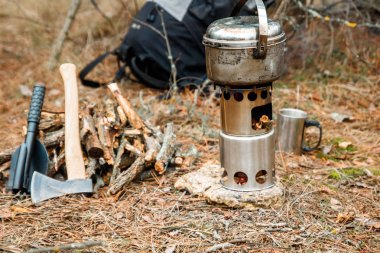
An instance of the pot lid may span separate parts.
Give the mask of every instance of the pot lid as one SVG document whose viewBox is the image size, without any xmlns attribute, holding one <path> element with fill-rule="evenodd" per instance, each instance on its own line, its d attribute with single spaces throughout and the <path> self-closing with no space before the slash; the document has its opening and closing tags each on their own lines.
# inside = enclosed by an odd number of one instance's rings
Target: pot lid
<svg viewBox="0 0 380 253">
<path fill-rule="evenodd" d="M 238 16 L 236 17 L 230 17 L 217 20 L 210 24 L 203 38 L 203 44 L 207 46 L 216 47 L 241 48 L 256 47 L 259 40 L 259 18 L 255 16 Z M 283 32 L 281 24 L 277 21 L 268 19 L 268 40 L 267 44 L 271 45 L 283 42 L 285 41 L 285 33 Z"/>
</svg>

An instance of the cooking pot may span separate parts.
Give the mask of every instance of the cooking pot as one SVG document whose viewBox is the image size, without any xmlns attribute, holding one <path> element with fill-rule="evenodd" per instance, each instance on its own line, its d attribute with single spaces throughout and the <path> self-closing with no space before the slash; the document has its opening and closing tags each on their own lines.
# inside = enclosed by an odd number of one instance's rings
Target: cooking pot
<svg viewBox="0 0 380 253">
<path fill-rule="evenodd" d="M 266 13 L 265 7 L 262 0 L 256 0 L 259 17 L 251 16 L 235 16 L 217 20 L 210 24 L 203 38 L 203 43 L 205 47 L 207 75 L 216 85 L 239 86 L 253 86 L 258 84 L 269 83 L 279 78 L 283 71 L 284 67 L 284 54 L 286 43 L 286 37 L 281 25 L 278 21 L 268 19 Z"/>
</svg>

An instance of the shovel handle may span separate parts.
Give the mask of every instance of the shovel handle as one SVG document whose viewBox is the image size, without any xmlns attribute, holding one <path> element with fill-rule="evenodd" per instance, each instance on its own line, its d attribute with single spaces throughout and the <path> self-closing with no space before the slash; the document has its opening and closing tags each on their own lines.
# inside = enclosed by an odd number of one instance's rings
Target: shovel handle
<svg viewBox="0 0 380 253">
<path fill-rule="evenodd" d="M 64 83 L 65 93 L 65 159 L 68 179 L 85 179 L 85 170 L 81 147 L 80 144 L 79 130 L 78 103 L 78 91 L 76 75 L 76 66 L 70 63 L 66 63 L 61 65 L 59 69 Z"/>
<path fill-rule="evenodd" d="M 36 84 L 33 89 L 33 92 L 31 100 L 30 108 L 28 116 L 28 123 L 29 123 L 33 122 L 38 123 L 40 119 L 41 111 L 44 99 L 45 93 L 45 85 L 41 84 Z"/>
</svg>

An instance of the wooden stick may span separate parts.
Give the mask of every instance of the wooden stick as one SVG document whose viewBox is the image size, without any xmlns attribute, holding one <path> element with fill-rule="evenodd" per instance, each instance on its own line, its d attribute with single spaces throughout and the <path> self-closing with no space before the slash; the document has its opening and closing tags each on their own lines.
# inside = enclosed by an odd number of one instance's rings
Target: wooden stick
<svg viewBox="0 0 380 253">
<path fill-rule="evenodd" d="M 140 130 L 134 129 L 124 129 L 123 132 L 125 136 L 131 137 L 135 137 L 143 134 L 144 133 Z"/>
<path fill-rule="evenodd" d="M 113 146 L 111 142 L 110 144 L 108 129 L 105 125 L 106 120 L 105 119 L 103 116 L 101 116 L 97 118 L 97 127 L 99 139 L 100 142 L 103 147 L 104 154 L 103 156 L 107 163 L 107 164 L 112 165 L 114 164 L 114 161 L 113 156 L 114 158 L 113 149 L 112 151 Z"/>
<path fill-rule="evenodd" d="M 115 194 L 121 190 L 125 185 L 127 185 L 135 179 L 140 173 L 144 171 L 145 167 L 145 161 L 144 156 L 139 156 L 135 161 L 128 169 L 124 171 L 117 177 L 115 181 L 110 187 L 107 193 L 110 194 Z"/>
<path fill-rule="evenodd" d="M 154 126 L 153 125 L 153 124 L 146 120 L 145 122 L 144 120 L 144 124 L 147 129 L 150 130 L 150 131 L 153 135 L 159 142 L 160 143 L 164 142 L 163 141 L 163 134 L 158 127 Z M 145 132 L 147 132 L 146 130 Z"/>
<path fill-rule="evenodd" d="M 122 156 L 123 155 L 125 150 L 125 146 L 128 142 L 124 135 L 121 137 L 121 141 L 119 145 L 119 146 L 113 167 L 112 174 L 110 180 L 111 185 L 118 176 L 119 176 L 120 172 L 120 164 Z"/>
<path fill-rule="evenodd" d="M 41 118 L 39 123 L 38 128 L 40 131 L 49 132 L 56 130 L 64 126 L 64 113 L 58 113 L 46 112 L 42 112 L 41 114 Z"/>
<path fill-rule="evenodd" d="M 49 167 L 47 175 L 51 177 L 57 172 L 58 172 L 60 167 L 65 164 L 65 153 L 63 149 L 60 154 L 52 161 L 49 162 Z M 55 150 L 53 150 L 55 154 L 56 154 Z"/>
<path fill-rule="evenodd" d="M 104 155 L 104 151 L 102 146 L 99 140 L 95 127 L 95 123 L 93 117 L 89 115 L 84 115 L 82 119 L 83 127 L 82 125 L 81 134 L 80 132 L 82 142 L 85 146 L 87 153 L 88 156 L 94 158 L 98 158 L 103 156 Z"/>
<path fill-rule="evenodd" d="M 127 141 L 125 145 L 125 149 L 127 150 L 133 154 L 137 156 L 140 156 L 142 153 L 142 151 L 138 148 L 132 145 Z"/>
<path fill-rule="evenodd" d="M 56 146 L 62 146 L 65 138 L 65 130 L 66 129 L 62 128 L 58 130 L 53 132 L 48 133 L 44 136 L 43 143 L 45 147 L 46 148 L 50 148 Z"/>
<path fill-rule="evenodd" d="M 108 85 L 108 87 L 114 96 L 126 115 L 130 123 L 134 128 L 138 129 L 142 129 L 144 128 L 144 124 L 142 120 L 138 114 L 133 110 L 131 105 L 122 95 L 116 83 L 112 83 Z"/>
<path fill-rule="evenodd" d="M 175 144 L 176 136 L 173 131 L 173 123 L 168 123 L 165 130 L 163 143 L 160 151 L 157 156 L 157 160 L 154 167 L 155 169 L 160 175 L 164 173 L 172 158 L 175 152 Z"/>
<path fill-rule="evenodd" d="M 0 165 L 7 162 L 11 160 L 11 157 L 14 152 L 15 152 L 18 147 L 13 147 L 8 149 L 7 149 L 1 152 L 0 155 Z"/>
<path fill-rule="evenodd" d="M 121 124 L 120 128 L 121 127 L 122 127 L 126 125 L 127 121 L 127 117 L 124 112 L 122 108 L 119 106 L 117 106 L 117 110 L 116 108 Z"/>
<path fill-rule="evenodd" d="M 105 104 L 105 116 L 108 122 L 111 126 L 114 126 L 116 122 L 115 105 L 113 100 L 111 99 L 106 99 Z"/>
<path fill-rule="evenodd" d="M 82 249 L 91 247 L 96 246 L 101 246 L 103 243 L 99 241 L 87 241 L 80 243 L 76 243 L 64 244 L 56 246 L 51 247 L 32 249 L 25 252 L 28 253 L 32 253 L 51 252 L 59 252 L 63 250 L 69 250 L 71 251 L 77 249 Z"/>
<path fill-rule="evenodd" d="M 151 136 L 147 136 L 145 135 L 144 137 L 147 149 L 147 151 L 145 157 L 146 166 L 150 166 L 154 164 L 156 162 L 156 158 L 157 154 L 161 148 L 161 146 L 159 142 L 154 138 Z"/>
<path fill-rule="evenodd" d="M 96 175 L 96 168 L 97 170 L 100 166 L 100 165 L 97 160 L 97 159 L 89 157 L 89 161 L 87 166 L 86 168 L 86 172 L 87 178 L 91 178 L 94 175 Z"/>
</svg>

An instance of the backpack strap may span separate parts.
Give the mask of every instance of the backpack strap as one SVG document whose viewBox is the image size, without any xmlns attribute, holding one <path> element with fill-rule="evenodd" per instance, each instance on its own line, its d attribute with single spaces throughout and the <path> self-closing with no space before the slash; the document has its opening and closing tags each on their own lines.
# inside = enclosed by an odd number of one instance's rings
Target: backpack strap
<svg viewBox="0 0 380 253">
<path fill-rule="evenodd" d="M 137 57 L 133 57 L 131 60 L 130 65 L 130 70 L 131 68 L 133 74 L 144 84 L 152 88 L 161 89 L 165 88 L 164 89 L 169 87 L 168 81 L 161 80 L 154 77 L 148 74 L 140 68 L 139 63 L 139 61 Z"/>
<path fill-rule="evenodd" d="M 100 63 L 109 55 L 112 54 L 114 54 L 113 50 L 112 52 L 107 52 L 100 55 L 88 64 L 81 70 L 79 74 L 79 78 L 84 86 L 87 86 L 95 88 L 102 86 L 105 83 L 99 83 L 99 82 L 87 79 L 85 79 L 88 74 Z M 120 70 L 119 68 L 119 70 L 118 73 Z"/>
</svg>

